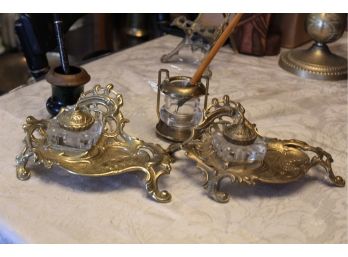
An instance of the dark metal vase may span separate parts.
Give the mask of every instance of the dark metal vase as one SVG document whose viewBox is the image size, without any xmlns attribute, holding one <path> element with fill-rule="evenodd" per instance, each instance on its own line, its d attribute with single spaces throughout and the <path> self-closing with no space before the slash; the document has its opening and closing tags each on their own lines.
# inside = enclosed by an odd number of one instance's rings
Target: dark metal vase
<svg viewBox="0 0 348 257">
<path fill-rule="evenodd" d="M 84 85 L 90 80 L 90 76 L 84 69 L 80 67 L 70 66 L 70 73 L 65 75 L 62 68 L 63 67 L 59 66 L 50 70 L 46 76 L 46 80 L 51 84 L 52 88 L 52 96 L 48 99 L 46 103 L 46 107 L 49 113 L 53 116 L 57 115 L 62 107 L 75 104 L 80 96 L 84 89 Z"/>
</svg>

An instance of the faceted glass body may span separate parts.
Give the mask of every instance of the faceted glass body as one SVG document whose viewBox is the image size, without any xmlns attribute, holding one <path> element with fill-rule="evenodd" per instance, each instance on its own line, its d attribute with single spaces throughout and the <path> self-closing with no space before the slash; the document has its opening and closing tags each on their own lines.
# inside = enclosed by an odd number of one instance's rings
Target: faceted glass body
<svg viewBox="0 0 348 257">
<path fill-rule="evenodd" d="M 60 151 L 72 152 L 77 153 L 83 152 L 91 149 L 93 145 L 95 145 L 99 138 L 102 132 L 103 127 L 103 123 L 100 115 L 96 115 L 94 124 L 88 129 L 80 131 L 72 131 L 65 129 L 60 126 L 58 121 L 56 117 L 51 119 L 48 124 L 47 135 L 48 133 L 48 146 L 53 149 Z"/>
<path fill-rule="evenodd" d="M 163 122 L 169 126 L 173 127 L 182 128 L 188 128 L 196 126 L 200 121 L 202 117 L 202 112 L 200 108 L 200 101 L 199 97 L 188 98 L 176 97 L 178 96 L 165 95 L 165 104 L 161 107 L 160 112 L 160 118 Z"/>
<path fill-rule="evenodd" d="M 224 163 L 230 166 L 241 165 L 252 165 L 256 167 L 261 165 L 266 153 L 267 147 L 265 140 L 261 137 L 257 137 L 253 144 L 247 145 L 240 145 L 234 144 L 228 141 L 224 138 L 223 134 L 219 132 L 215 132 L 213 136 L 212 145 L 214 150 L 218 156 L 222 159 Z"/>
</svg>

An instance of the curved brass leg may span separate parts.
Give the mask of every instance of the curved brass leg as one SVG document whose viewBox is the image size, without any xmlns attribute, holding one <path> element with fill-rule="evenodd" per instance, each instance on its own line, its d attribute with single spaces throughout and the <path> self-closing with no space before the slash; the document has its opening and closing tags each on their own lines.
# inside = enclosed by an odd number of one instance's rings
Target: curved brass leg
<svg viewBox="0 0 348 257">
<path fill-rule="evenodd" d="M 152 198 L 158 202 L 165 203 L 170 201 L 171 199 L 171 195 L 168 191 L 164 190 L 160 191 L 158 188 L 158 180 L 161 175 L 168 173 L 168 171 L 161 171 L 157 172 L 151 167 L 146 171 L 148 171 L 146 181 L 146 189 L 148 193 Z"/>
<path fill-rule="evenodd" d="M 318 164 L 324 168 L 330 180 L 335 186 L 340 187 L 344 187 L 345 185 L 345 180 L 340 176 L 336 176 L 333 171 L 331 165 L 332 161 L 333 163 L 332 157 L 331 159 L 326 156 L 325 155 L 325 160 L 323 156 L 314 156 L 312 160 L 313 166 L 317 164 Z"/>
<path fill-rule="evenodd" d="M 16 174 L 18 179 L 21 180 L 28 180 L 30 178 L 31 174 L 30 170 L 26 169 L 24 165 L 21 165 L 16 167 Z"/>
<path fill-rule="evenodd" d="M 17 162 L 16 169 L 16 174 L 18 179 L 21 180 L 27 180 L 29 179 L 31 174 L 30 170 L 26 169 L 25 167 L 28 161 L 28 160 L 32 154 L 33 153 L 29 152 L 27 147 L 24 147 L 23 151 L 16 157 L 16 164 Z"/>
<path fill-rule="evenodd" d="M 209 178 L 208 182 L 205 187 L 208 191 L 208 193 L 209 197 L 218 202 L 222 203 L 226 203 L 229 201 L 230 197 L 228 193 L 221 191 L 220 190 L 220 183 L 223 178 L 221 177 L 213 176 L 215 177 Z"/>
</svg>

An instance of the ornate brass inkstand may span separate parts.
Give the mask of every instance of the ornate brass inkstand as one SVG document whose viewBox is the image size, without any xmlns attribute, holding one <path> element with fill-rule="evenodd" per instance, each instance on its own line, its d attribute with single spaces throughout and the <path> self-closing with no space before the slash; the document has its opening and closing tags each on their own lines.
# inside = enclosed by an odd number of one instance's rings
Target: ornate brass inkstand
<svg viewBox="0 0 348 257">
<path fill-rule="evenodd" d="M 172 144 L 169 148 L 171 153 L 182 149 L 186 152 L 186 156 L 196 162 L 198 168 L 202 169 L 205 179 L 204 186 L 208 191 L 210 197 L 219 202 L 228 202 L 229 198 L 228 194 L 220 190 L 221 181 L 227 177 L 231 182 L 242 183 L 253 185 L 257 182 L 273 184 L 283 184 L 292 182 L 301 178 L 307 173 L 309 169 L 317 165 L 323 166 L 331 182 L 336 186 L 342 187 L 346 184 L 342 177 L 334 175 L 331 166 L 333 160 L 330 154 L 318 147 L 311 146 L 304 142 L 295 139 L 285 140 L 263 137 L 257 132 L 255 124 L 251 124 L 244 116 L 244 108 L 238 103 L 231 101 L 228 96 L 224 96 L 222 100 L 212 99 L 212 103 L 203 113 L 203 119 L 199 125 L 194 128 L 190 138 L 181 144 Z M 311 152 L 315 155 L 311 157 L 307 152 Z"/>
<path fill-rule="evenodd" d="M 25 146 L 21 154 L 17 156 L 17 176 L 21 181 L 29 178 L 31 173 L 26 167 L 28 160 L 32 157 L 35 163 L 42 164 L 47 168 L 51 168 L 53 164 L 59 166 L 73 174 L 87 176 L 108 176 L 135 171 L 141 171 L 145 173 L 145 182 L 146 190 L 151 197 L 159 202 L 169 202 L 172 196 L 166 191 L 159 191 L 157 182 L 160 176 L 170 173 L 172 159 L 161 146 L 142 141 L 125 133 L 123 129 L 128 120 L 124 118 L 120 109 L 123 105 L 123 97 L 112 89 L 112 84 L 105 87 L 97 85 L 94 89 L 83 93 L 76 104 L 62 109 L 55 118 L 48 120 L 38 120 L 31 116 L 28 117 L 23 127 L 26 134 Z"/>
</svg>

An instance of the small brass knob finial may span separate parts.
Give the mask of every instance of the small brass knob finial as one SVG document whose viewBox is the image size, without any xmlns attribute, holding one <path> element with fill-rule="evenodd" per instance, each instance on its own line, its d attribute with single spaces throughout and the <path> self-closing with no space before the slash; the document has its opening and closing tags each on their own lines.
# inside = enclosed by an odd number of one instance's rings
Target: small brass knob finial
<svg viewBox="0 0 348 257">
<path fill-rule="evenodd" d="M 223 133 L 224 138 L 229 142 L 234 144 L 241 145 L 248 145 L 253 144 L 257 137 L 257 133 L 255 129 L 255 125 L 254 125 L 247 121 L 243 118 L 241 122 L 232 125 L 224 128 Z"/>
<path fill-rule="evenodd" d="M 81 110 L 77 108 L 71 111 L 64 111 L 58 115 L 58 122 L 61 127 L 68 130 L 73 131 L 80 131 L 89 129 L 93 124 L 95 121 L 94 117 L 89 113 Z"/>
</svg>

